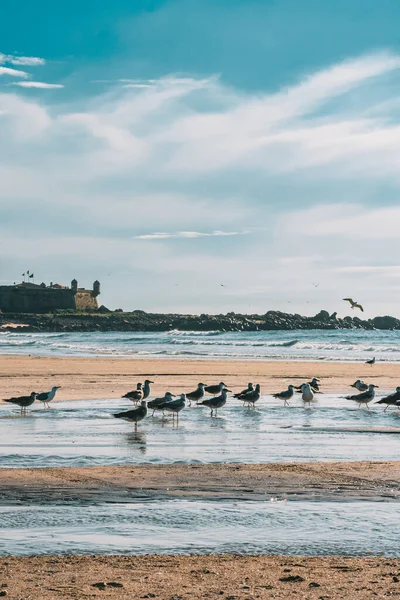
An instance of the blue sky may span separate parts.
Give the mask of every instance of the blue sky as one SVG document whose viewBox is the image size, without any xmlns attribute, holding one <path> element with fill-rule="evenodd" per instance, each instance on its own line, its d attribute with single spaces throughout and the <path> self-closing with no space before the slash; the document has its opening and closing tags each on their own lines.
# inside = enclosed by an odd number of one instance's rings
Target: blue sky
<svg viewBox="0 0 400 600">
<path fill-rule="evenodd" d="M 399 316 L 400 260 L 396 242 L 399 221 L 400 98 L 400 5 L 397 1 L 339 0 L 195 1 L 71 0 L 67 3 L 22 0 L 18 3 L 4 2 L 0 26 L 0 281 L 13 282 L 29 267 L 39 280 L 67 282 L 75 276 L 83 286 L 98 278 L 103 283 L 101 301 L 112 308 L 198 312 L 263 312 L 273 309 L 312 315 L 321 308 L 351 314 L 341 299 L 349 294 L 365 304 L 367 316 L 390 313 Z"/>
</svg>

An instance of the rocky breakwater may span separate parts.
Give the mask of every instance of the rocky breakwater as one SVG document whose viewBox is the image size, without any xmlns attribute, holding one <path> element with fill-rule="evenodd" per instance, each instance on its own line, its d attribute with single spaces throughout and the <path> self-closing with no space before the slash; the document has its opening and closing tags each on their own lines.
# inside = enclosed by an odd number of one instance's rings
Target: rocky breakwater
<svg viewBox="0 0 400 600">
<path fill-rule="evenodd" d="M 167 331 L 175 329 L 186 331 L 243 331 L 272 330 L 310 330 L 317 329 L 332 330 L 336 329 L 391 330 L 400 330 L 400 319 L 388 316 L 382 316 L 367 320 L 363 320 L 357 317 L 350 317 L 338 318 L 336 313 L 331 314 L 323 310 L 311 317 L 274 311 L 269 311 L 263 315 L 252 314 L 248 315 L 233 313 L 214 315 L 203 314 L 199 315 L 162 314 L 147 313 L 139 310 L 128 313 L 118 311 L 112 312 L 104 308 L 92 313 L 62 313 L 41 315 L 31 314 L 0 314 L 0 327 L 2 331 L 62 332 L 109 331 Z"/>
</svg>

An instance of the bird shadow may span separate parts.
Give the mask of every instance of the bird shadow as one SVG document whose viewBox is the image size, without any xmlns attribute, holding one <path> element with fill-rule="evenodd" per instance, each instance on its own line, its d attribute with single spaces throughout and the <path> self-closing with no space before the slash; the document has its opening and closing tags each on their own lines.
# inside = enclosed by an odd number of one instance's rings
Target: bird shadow
<svg viewBox="0 0 400 600">
<path fill-rule="evenodd" d="M 140 451 L 141 454 L 145 455 L 147 448 L 147 434 L 144 432 L 136 431 L 125 434 L 125 438 L 127 445 L 132 446 Z"/>
</svg>

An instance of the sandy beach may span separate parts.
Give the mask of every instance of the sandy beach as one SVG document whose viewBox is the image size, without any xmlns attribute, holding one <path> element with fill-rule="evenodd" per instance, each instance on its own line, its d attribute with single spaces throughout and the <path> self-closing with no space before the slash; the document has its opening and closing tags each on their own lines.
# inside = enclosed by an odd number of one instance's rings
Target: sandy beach
<svg viewBox="0 0 400 600">
<path fill-rule="evenodd" d="M 45 493 L 47 503 L 58 502 L 129 502 L 144 498 L 149 499 L 176 498 L 211 500 L 269 500 L 272 496 L 292 500 L 338 501 L 343 500 L 400 501 L 400 462 L 348 462 L 341 463 L 254 464 L 162 465 L 71 468 L 24 469 L 2 469 L 0 484 L 0 506 L 23 502 L 41 502 Z"/>
<path fill-rule="evenodd" d="M 96 598 L 122 600 L 145 598 L 155 598 L 161 600 L 184 600 L 202 598 L 220 598 L 224 600 L 282 599 L 297 598 L 313 600 L 334 600 L 344 598 L 360 599 L 398 596 L 400 592 L 400 559 L 371 558 L 256 556 L 220 555 L 190 556 L 68 556 L 18 558 L 12 557 L 0 558 L 0 596 L 5 596 L 11 600 L 36 598 L 42 600 Z"/>
<path fill-rule="evenodd" d="M 152 391 L 156 396 L 168 390 L 178 393 L 194 389 L 199 381 L 209 384 L 224 381 L 232 390 L 240 391 L 250 381 L 260 383 L 263 394 L 273 393 L 285 388 L 290 383 L 299 383 L 309 380 L 315 376 L 322 379 L 322 390 L 328 393 L 348 393 L 353 389 L 348 386 L 359 378 L 379 385 L 381 391 L 394 389 L 400 383 L 400 364 L 378 363 L 372 366 L 363 363 L 325 362 L 291 362 L 219 360 L 94 358 L 59 358 L 15 356 L 0 356 L 0 381 L 2 397 L 23 395 L 35 391 L 39 392 L 48 390 L 54 385 L 62 386 L 57 395 L 57 401 L 63 400 L 102 398 L 117 398 L 135 387 L 136 382 L 149 378 L 155 381 Z"/>
</svg>

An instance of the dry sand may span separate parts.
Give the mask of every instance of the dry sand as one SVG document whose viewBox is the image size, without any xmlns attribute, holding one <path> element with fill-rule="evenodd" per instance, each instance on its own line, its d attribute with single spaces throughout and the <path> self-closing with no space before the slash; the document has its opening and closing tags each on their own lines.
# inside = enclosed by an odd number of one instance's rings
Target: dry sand
<svg viewBox="0 0 400 600">
<path fill-rule="evenodd" d="M 259 464 L 163 465 L 28 469 L 2 469 L 0 483 L 0 505 L 42 502 L 45 495 L 46 503 L 59 502 L 77 503 L 88 502 L 129 502 L 144 498 L 176 498 L 258 500 L 268 500 L 272 497 L 286 498 L 290 500 L 327 500 L 331 501 L 350 500 L 400 500 L 400 462 L 343 462 L 333 463 Z"/>
<path fill-rule="evenodd" d="M 348 386 L 359 378 L 379 385 L 381 391 L 394 389 L 400 382 L 400 364 L 378 363 L 372 366 L 361 363 L 237 361 L 157 359 L 83 358 L 59 358 L 8 356 L 0 356 L 0 397 L 24 395 L 33 391 L 39 392 L 48 390 L 54 385 L 62 386 L 57 395 L 57 400 L 69 399 L 116 398 L 136 387 L 136 382 L 148 378 L 156 381 L 151 391 L 158 396 L 168 390 L 177 393 L 194 389 L 200 380 L 209 385 L 223 380 L 232 390 L 239 391 L 245 387 L 248 381 L 260 383 L 264 394 L 278 392 L 285 388 L 289 382 L 300 383 L 311 379 L 315 376 L 322 378 L 322 389 L 327 392 L 347 393 L 353 390 Z"/>
<path fill-rule="evenodd" d="M 230 600 L 276 599 L 333 600 L 341 598 L 362 599 L 400 596 L 400 559 L 323 557 L 316 558 L 304 557 L 215 555 L 203 556 L 185 556 L 96 556 L 0 558 L 0 593 L 11 600 L 40 600 L 97 598 L 119 600 L 135 600 L 141 598 L 155 598 L 159 600 L 191 600 L 199 598 Z"/>
</svg>

